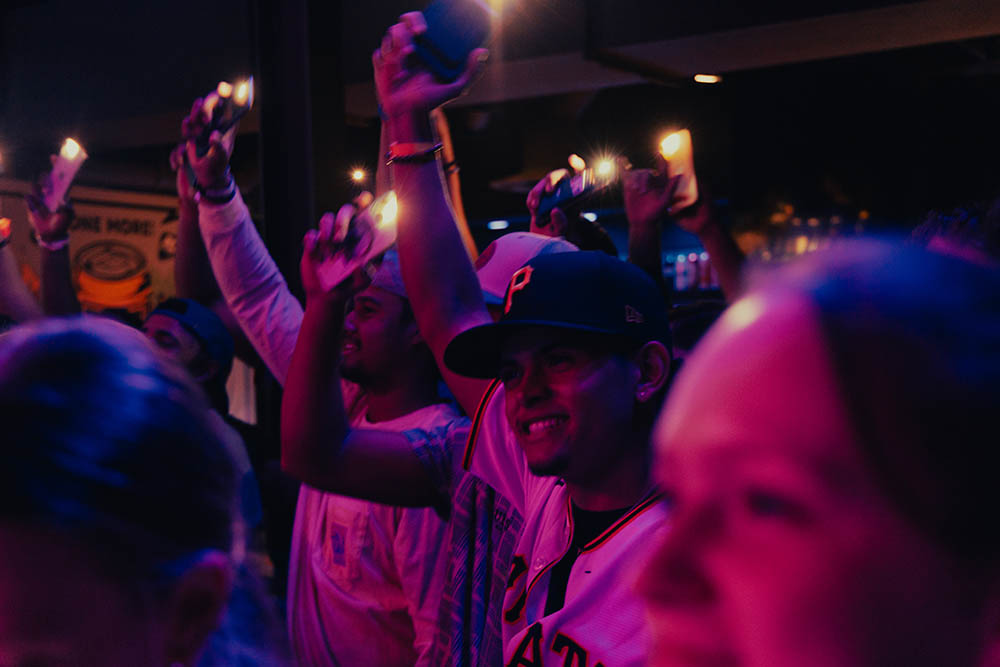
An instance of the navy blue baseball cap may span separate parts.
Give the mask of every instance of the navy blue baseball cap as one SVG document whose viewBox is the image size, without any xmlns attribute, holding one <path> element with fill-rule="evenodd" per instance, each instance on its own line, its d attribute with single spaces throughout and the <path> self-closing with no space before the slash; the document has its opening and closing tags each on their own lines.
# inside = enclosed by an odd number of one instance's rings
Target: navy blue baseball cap
<svg viewBox="0 0 1000 667">
<path fill-rule="evenodd" d="M 219 375 L 224 381 L 231 371 L 234 355 L 234 343 L 228 330 L 215 312 L 193 300 L 184 298 L 169 298 L 159 304 L 150 315 L 159 314 L 169 317 L 177 321 L 200 342 L 205 353 L 219 364 Z"/>
<path fill-rule="evenodd" d="M 670 350 L 670 332 L 666 299 L 651 278 L 639 268 L 599 251 L 581 251 L 542 255 L 533 258 L 513 274 L 506 290 L 503 313 L 497 322 L 472 328 L 456 336 L 447 346 L 444 356 L 445 365 L 454 372 L 468 377 L 493 378 L 499 373 L 501 347 L 510 335 L 525 326 L 540 326 L 607 335 L 619 339 L 624 347 L 658 340 Z"/>
</svg>

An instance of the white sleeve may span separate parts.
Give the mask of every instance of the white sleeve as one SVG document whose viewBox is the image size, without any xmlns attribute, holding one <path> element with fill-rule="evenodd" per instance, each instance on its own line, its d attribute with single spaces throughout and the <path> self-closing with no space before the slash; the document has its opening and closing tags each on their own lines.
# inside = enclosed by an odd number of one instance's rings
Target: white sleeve
<svg viewBox="0 0 1000 667">
<path fill-rule="evenodd" d="M 508 499 L 521 514 L 525 515 L 526 482 L 528 471 L 525 456 L 508 425 L 505 410 L 505 394 L 501 383 L 497 380 L 492 383 L 483 398 L 474 420 L 469 438 L 466 444 L 462 462 L 463 468 L 482 480 Z"/>
<path fill-rule="evenodd" d="M 287 284 L 267 250 L 255 227 L 241 195 L 238 191 L 231 201 L 220 205 L 203 201 L 199 203 L 199 225 L 213 271 L 225 301 L 254 347 L 279 383 L 284 384 L 303 317 L 302 306 L 289 290 Z"/>
<path fill-rule="evenodd" d="M 448 544 L 446 525 L 433 508 L 410 508 L 400 510 L 401 516 L 396 532 L 393 545 L 395 560 L 402 588 L 415 631 L 414 646 L 417 656 L 416 665 L 431 667 L 433 644 L 437 630 L 448 561 Z"/>
</svg>

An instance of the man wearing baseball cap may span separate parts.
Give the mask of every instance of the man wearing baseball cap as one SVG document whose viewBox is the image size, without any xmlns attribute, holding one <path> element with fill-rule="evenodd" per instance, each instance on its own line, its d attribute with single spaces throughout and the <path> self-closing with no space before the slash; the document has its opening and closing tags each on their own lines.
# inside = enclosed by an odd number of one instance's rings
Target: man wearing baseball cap
<svg viewBox="0 0 1000 667">
<path fill-rule="evenodd" d="M 649 434 L 670 375 L 669 336 L 666 307 L 653 281 L 637 268 L 597 252 L 557 253 L 530 259 L 509 280 L 499 321 L 492 321 L 449 210 L 426 114 L 463 91 L 485 58 L 481 51 L 472 53 L 466 72 L 454 83 L 440 83 L 416 70 L 410 57 L 413 36 L 423 29 L 420 14 L 408 14 L 374 55 L 376 85 L 393 144 L 389 152 L 400 207 L 409 212 L 400 222 L 398 243 L 403 274 L 419 328 L 456 398 L 474 418 L 470 434 L 415 430 L 400 434 L 350 429 L 342 410 L 318 410 L 339 403 L 329 392 L 314 410 L 291 410 L 302 396 L 336 386 L 327 375 L 336 365 L 315 363 L 322 356 L 299 338 L 283 404 L 283 448 L 326 453 L 319 461 L 327 481 L 352 494 L 371 495 L 400 504 L 441 503 L 464 470 L 478 477 L 513 511 L 507 517 L 519 525 L 502 596 L 502 658 L 504 664 L 645 664 L 647 637 L 642 602 L 631 592 L 630 577 L 666 516 L 649 474 Z M 354 480 L 376 467 L 381 476 L 362 485 Z M 477 663 L 497 664 L 488 647 L 476 657 Z M 478 631 L 468 623 L 456 629 L 467 634 Z M 466 662 L 468 656 L 451 654 L 449 662 Z"/>
</svg>

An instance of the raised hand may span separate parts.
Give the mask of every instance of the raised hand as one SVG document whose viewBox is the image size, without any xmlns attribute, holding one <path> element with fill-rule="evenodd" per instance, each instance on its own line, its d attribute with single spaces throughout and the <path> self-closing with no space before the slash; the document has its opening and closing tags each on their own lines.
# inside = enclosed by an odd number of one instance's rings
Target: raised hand
<svg viewBox="0 0 1000 667">
<path fill-rule="evenodd" d="M 529 230 L 533 233 L 556 237 L 565 237 L 568 230 L 568 221 L 563 211 L 557 207 L 553 208 L 547 217 L 539 217 L 538 209 L 544 196 L 553 192 L 560 182 L 570 177 L 570 172 L 566 169 L 558 169 L 551 172 L 544 177 L 532 188 L 527 197 L 526 204 L 530 214 L 530 225 Z"/>
<path fill-rule="evenodd" d="M 655 224 L 664 218 L 669 210 L 680 181 L 678 177 L 668 178 L 666 161 L 658 154 L 657 159 L 657 169 L 622 169 L 623 177 L 623 191 L 626 216 L 630 226 L 646 226 Z"/>
<path fill-rule="evenodd" d="M 195 142 L 208 126 L 210 118 L 203 108 L 203 99 L 199 98 L 194 101 L 190 114 L 182 121 L 182 136 L 186 143 L 186 157 L 194 172 L 199 185 L 206 190 L 224 189 L 228 186 L 230 178 L 228 167 L 234 144 L 238 124 L 234 124 L 225 134 L 213 130 L 209 138 L 209 150 L 202 156 L 198 156 Z"/>
<path fill-rule="evenodd" d="M 391 118 L 412 114 L 426 113 L 459 96 L 475 80 L 488 56 L 487 49 L 477 49 L 471 52 L 465 70 L 454 82 L 441 83 L 429 72 L 417 65 L 412 57 L 414 53 L 414 38 L 426 31 L 426 24 L 421 12 L 410 12 L 402 16 L 400 22 L 390 27 L 383 39 L 381 47 L 374 52 L 372 59 L 375 72 L 376 92 L 384 114 Z"/>
<path fill-rule="evenodd" d="M 300 264 L 301 277 L 307 299 L 318 298 L 337 301 L 345 301 L 364 286 L 364 271 L 356 272 L 348 279 L 330 289 L 325 289 L 318 275 L 318 270 L 323 261 L 344 249 L 344 244 L 348 234 L 350 221 L 358 212 L 371 204 L 373 197 L 367 190 L 358 195 L 353 201 L 342 206 L 336 214 L 328 212 L 321 217 L 318 229 L 308 231 L 303 240 L 304 249 Z"/>
<path fill-rule="evenodd" d="M 75 217 L 73 209 L 69 203 L 64 203 L 54 212 L 49 210 L 44 201 L 44 195 L 41 185 L 37 183 L 33 186 L 32 192 L 25 197 L 28 210 L 29 220 L 38 238 L 45 243 L 52 243 L 67 239 L 70 225 Z"/>
</svg>

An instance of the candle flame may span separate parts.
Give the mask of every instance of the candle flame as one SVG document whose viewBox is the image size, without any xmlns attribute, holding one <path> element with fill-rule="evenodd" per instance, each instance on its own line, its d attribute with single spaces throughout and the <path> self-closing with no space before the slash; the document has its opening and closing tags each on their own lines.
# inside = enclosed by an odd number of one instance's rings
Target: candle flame
<svg viewBox="0 0 1000 667">
<path fill-rule="evenodd" d="M 233 93 L 233 86 L 229 83 L 225 81 L 221 81 L 217 87 L 217 92 L 220 97 L 224 99 L 230 97 Z"/>
</svg>

